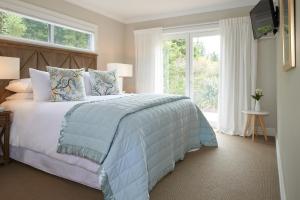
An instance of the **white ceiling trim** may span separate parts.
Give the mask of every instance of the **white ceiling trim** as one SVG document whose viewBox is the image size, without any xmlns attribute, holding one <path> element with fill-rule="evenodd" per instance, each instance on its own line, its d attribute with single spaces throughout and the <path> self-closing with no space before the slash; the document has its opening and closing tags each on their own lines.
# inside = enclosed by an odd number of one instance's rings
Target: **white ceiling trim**
<svg viewBox="0 0 300 200">
<path fill-rule="evenodd" d="M 256 3 L 253 2 L 253 0 L 242 1 L 238 0 L 234 0 L 230 3 L 222 4 L 216 6 L 202 7 L 197 8 L 180 12 L 176 11 L 174 12 L 157 15 L 144 16 L 140 17 L 129 18 L 125 18 L 119 15 L 115 14 L 113 14 L 103 9 L 99 9 L 96 5 L 92 5 L 88 4 L 82 5 L 77 4 L 76 1 L 70 0 L 64 0 L 72 4 L 79 6 L 97 13 L 125 24 L 135 23 L 149 21 L 167 18 L 183 16 L 195 14 L 205 13 L 215 11 L 225 10 L 227 9 L 238 8 L 248 6 L 254 6 Z"/>
</svg>

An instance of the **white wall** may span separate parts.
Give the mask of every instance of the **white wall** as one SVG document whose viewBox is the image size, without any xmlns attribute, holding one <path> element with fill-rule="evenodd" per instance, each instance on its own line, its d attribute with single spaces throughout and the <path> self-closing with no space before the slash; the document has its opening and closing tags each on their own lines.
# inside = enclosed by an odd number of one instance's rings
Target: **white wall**
<svg viewBox="0 0 300 200">
<path fill-rule="evenodd" d="M 279 37 L 277 42 L 278 48 L 277 59 L 278 57 L 277 74 L 277 101 L 278 123 L 278 136 L 279 152 L 282 166 L 283 180 L 286 191 L 286 200 L 300 200 L 300 154 L 299 156 L 300 150 L 300 2 L 296 0 L 296 41 L 297 45 L 296 54 L 296 63 L 297 67 L 287 72 L 283 71 L 282 66 L 282 46 Z"/>
<path fill-rule="evenodd" d="M 277 126 L 276 119 L 277 110 L 276 112 L 276 56 L 275 39 L 264 39 L 258 41 L 258 75 L 257 86 L 264 89 L 265 95 L 262 101 L 262 108 L 266 110 L 270 111 L 271 115 L 266 118 L 266 124 L 269 129 L 273 135 Z M 185 25 L 192 24 L 196 24 L 215 21 L 226 18 L 233 17 L 244 16 L 248 15 L 252 7 L 243 7 L 239 8 L 226 10 L 207 13 L 197 14 L 186 16 L 163 19 L 131 24 L 126 25 L 125 48 L 125 58 L 127 63 L 135 64 L 134 37 L 133 31 L 135 30 L 157 27 L 169 27 Z M 125 91 L 135 92 L 135 81 L 134 77 L 124 80 Z"/>
<path fill-rule="evenodd" d="M 102 69 L 106 69 L 106 64 L 110 62 L 124 62 L 124 43 L 125 39 L 124 35 L 125 29 L 125 24 L 123 24 L 114 20 L 93 12 L 74 5 L 66 2 L 62 0 L 22 0 L 22 1 L 54 11 L 72 17 L 92 23 L 98 26 L 98 40 L 96 46 L 98 57 L 98 67 Z"/>
</svg>

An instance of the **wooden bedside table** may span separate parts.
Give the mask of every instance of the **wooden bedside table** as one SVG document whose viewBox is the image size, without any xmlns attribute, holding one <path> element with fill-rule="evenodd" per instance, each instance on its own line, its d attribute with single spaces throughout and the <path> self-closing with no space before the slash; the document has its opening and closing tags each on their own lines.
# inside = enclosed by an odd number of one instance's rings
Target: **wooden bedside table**
<svg viewBox="0 0 300 200">
<path fill-rule="evenodd" d="M 9 111 L 2 111 L 4 112 L 0 112 L 0 147 L 2 151 L 3 155 L 4 156 L 0 156 L 0 164 L 7 164 L 9 161 L 9 145 L 10 127 L 10 118 L 11 112 Z"/>
<path fill-rule="evenodd" d="M 258 121 L 261 128 L 262 128 L 264 136 L 266 142 L 268 141 L 267 132 L 267 130 L 265 124 L 264 117 L 270 114 L 268 113 L 270 112 L 259 111 L 261 112 L 253 111 L 243 111 L 241 112 L 247 115 L 247 118 L 244 131 L 244 137 L 245 137 L 251 126 L 253 132 L 252 135 L 252 140 L 254 141 L 257 130 L 256 132 L 256 122 Z"/>
</svg>

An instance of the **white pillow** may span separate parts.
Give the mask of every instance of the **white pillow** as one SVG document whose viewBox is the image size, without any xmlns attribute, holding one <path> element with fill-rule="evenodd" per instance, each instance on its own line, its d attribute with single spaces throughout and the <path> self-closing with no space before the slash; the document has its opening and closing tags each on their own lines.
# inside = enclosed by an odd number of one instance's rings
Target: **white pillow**
<svg viewBox="0 0 300 200">
<path fill-rule="evenodd" d="M 15 94 L 14 94 L 10 96 L 7 97 L 6 100 L 22 100 L 29 99 L 33 100 L 33 93 L 17 93 Z"/>
<path fill-rule="evenodd" d="M 30 78 L 25 78 L 27 79 L 14 80 L 9 82 L 9 84 L 5 89 L 13 92 L 20 93 L 31 93 L 33 92 L 31 80 Z"/>
<path fill-rule="evenodd" d="M 30 68 L 29 71 L 31 79 L 33 91 L 33 96 L 35 101 L 47 101 L 50 99 L 51 91 L 50 74 L 47 72 L 34 69 Z"/>
<path fill-rule="evenodd" d="M 90 80 L 90 76 L 89 72 L 84 72 L 84 82 L 86 94 L 87 96 L 91 96 L 92 92 Z"/>
</svg>

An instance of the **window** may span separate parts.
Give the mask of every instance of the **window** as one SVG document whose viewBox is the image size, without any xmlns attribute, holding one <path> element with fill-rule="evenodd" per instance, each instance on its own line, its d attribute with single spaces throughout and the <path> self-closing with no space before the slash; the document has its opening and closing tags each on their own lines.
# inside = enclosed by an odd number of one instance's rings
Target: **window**
<svg viewBox="0 0 300 200">
<path fill-rule="evenodd" d="M 41 42 L 59 46 L 79 49 L 86 50 L 94 50 L 94 33 L 68 27 L 45 21 L 40 20 L 30 17 L 18 14 L 17 13 L 4 10 L 0 10 L 0 35 L 11 38 L 21 39 L 30 41 Z"/>
<path fill-rule="evenodd" d="M 186 77 L 187 55 L 187 44 L 185 39 L 179 38 L 172 38 L 174 39 L 169 39 L 164 41 L 164 45 L 163 49 L 164 55 L 164 93 L 176 94 L 181 95 L 185 95 L 186 93 Z"/>
<path fill-rule="evenodd" d="M 54 43 L 60 45 L 74 47 L 84 49 L 91 49 L 92 41 L 91 43 L 92 38 L 91 34 L 73 30 L 68 28 L 58 26 L 54 26 Z"/>
<path fill-rule="evenodd" d="M 218 93 L 219 71 L 220 36 L 215 32 L 213 33 L 192 33 L 168 35 L 165 37 L 163 53 L 164 57 L 164 92 L 172 94 L 185 95 L 190 97 L 197 104 L 213 127 L 217 127 L 218 111 Z"/>
</svg>

